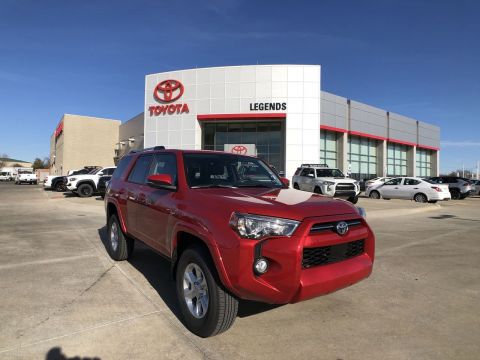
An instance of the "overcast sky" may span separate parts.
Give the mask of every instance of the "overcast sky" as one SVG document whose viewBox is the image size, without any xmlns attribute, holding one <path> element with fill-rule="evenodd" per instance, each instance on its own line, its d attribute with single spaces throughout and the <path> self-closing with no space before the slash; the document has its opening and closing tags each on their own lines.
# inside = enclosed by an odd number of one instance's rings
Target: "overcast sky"
<svg viewBox="0 0 480 360">
<path fill-rule="evenodd" d="M 480 88 L 480 1 L 401 0 L 353 1 L 250 1 L 228 0 L 180 1 L 75 1 L 1 0 L 0 5 L 0 153 L 8 153 L 10 157 L 26 160 L 49 155 L 49 139 L 64 112 L 126 120 L 143 111 L 145 74 L 196 67 L 256 64 L 320 64 L 322 68 L 322 89 L 333 93 L 440 126 L 442 139 L 441 170 L 446 171 L 462 167 L 473 168 L 480 155 L 480 127 L 478 119 Z"/>
</svg>

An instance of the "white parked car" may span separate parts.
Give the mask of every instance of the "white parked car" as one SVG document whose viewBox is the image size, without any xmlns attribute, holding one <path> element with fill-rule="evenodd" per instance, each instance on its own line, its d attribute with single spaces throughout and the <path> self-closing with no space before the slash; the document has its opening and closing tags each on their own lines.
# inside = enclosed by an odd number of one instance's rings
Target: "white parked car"
<svg viewBox="0 0 480 360">
<path fill-rule="evenodd" d="M 106 167 L 97 169 L 87 174 L 67 176 L 67 189 L 80 196 L 81 197 L 88 197 L 92 196 L 96 191 L 97 193 L 97 188 L 100 177 L 105 176 L 112 175 L 116 167 Z"/>
<path fill-rule="evenodd" d="M 427 202 L 434 203 L 440 200 L 451 200 L 451 195 L 447 184 L 437 184 L 425 179 L 410 177 L 398 177 L 385 182 L 385 183 L 369 187 L 366 191 L 366 196 L 376 199 L 382 198 L 387 199 L 408 199 L 423 203 Z"/>
</svg>

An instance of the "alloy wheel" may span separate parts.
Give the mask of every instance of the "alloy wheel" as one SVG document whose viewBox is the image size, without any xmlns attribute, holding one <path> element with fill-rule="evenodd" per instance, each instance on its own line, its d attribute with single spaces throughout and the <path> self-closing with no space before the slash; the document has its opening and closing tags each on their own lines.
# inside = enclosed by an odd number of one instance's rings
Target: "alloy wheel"
<svg viewBox="0 0 480 360">
<path fill-rule="evenodd" d="M 200 267 L 193 263 L 189 263 L 185 269 L 183 279 L 183 289 L 184 299 L 190 312 L 195 318 L 199 319 L 203 318 L 207 314 L 209 303 L 208 285 L 204 274 Z"/>
<path fill-rule="evenodd" d="M 112 249 L 115 252 L 117 250 L 119 242 L 119 230 L 117 222 L 113 221 L 110 228 L 110 241 Z"/>
</svg>

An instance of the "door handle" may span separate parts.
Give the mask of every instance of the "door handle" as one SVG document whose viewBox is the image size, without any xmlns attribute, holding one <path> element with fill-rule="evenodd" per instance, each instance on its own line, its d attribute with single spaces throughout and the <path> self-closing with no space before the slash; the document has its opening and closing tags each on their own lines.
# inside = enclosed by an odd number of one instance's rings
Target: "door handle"
<svg viewBox="0 0 480 360">
<path fill-rule="evenodd" d="M 412 188 L 414 189 L 418 189 L 418 187 L 414 187 L 416 188 Z"/>
<path fill-rule="evenodd" d="M 128 192 L 127 197 L 127 199 L 132 201 L 136 201 L 136 199 L 133 193 L 132 192 Z"/>
<path fill-rule="evenodd" d="M 398 187 L 393 188 L 396 189 L 398 189 Z"/>
</svg>

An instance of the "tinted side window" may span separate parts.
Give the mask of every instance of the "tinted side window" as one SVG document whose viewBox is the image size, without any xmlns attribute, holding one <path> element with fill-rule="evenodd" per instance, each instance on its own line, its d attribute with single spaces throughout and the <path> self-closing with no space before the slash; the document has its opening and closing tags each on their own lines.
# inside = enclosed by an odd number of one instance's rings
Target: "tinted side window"
<svg viewBox="0 0 480 360">
<path fill-rule="evenodd" d="M 139 184 L 145 184 L 147 176 L 149 172 L 152 159 L 153 155 L 145 155 L 139 157 L 136 162 L 128 178 L 128 181 Z"/>
<path fill-rule="evenodd" d="M 115 169 L 113 168 L 107 168 L 109 169 L 105 169 L 103 172 L 104 177 L 105 176 L 109 176 L 112 175 Z"/>
<path fill-rule="evenodd" d="M 307 176 L 310 170 L 311 169 L 305 168 L 304 168 L 301 173 L 301 176 Z"/>
<path fill-rule="evenodd" d="M 420 181 L 415 179 L 405 179 L 405 180 L 404 184 L 407 185 L 416 185 L 420 184 Z"/>
<path fill-rule="evenodd" d="M 399 185 L 401 183 L 402 179 L 403 178 L 396 178 L 391 180 L 390 180 L 384 183 L 386 184 L 383 185 Z"/>
<path fill-rule="evenodd" d="M 297 169 L 294 175 L 299 175 L 301 171 L 301 168 L 297 168 Z"/>
<path fill-rule="evenodd" d="M 172 178 L 174 186 L 177 182 L 177 171 L 176 156 L 173 154 L 154 154 L 154 160 L 151 167 L 148 175 L 163 174 L 169 174 Z"/>
<path fill-rule="evenodd" d="M 132 159 L 132 156 L 128 156 L 121 158 L 117 167 L 114 171 L 112 177 L 113 178 L 120 178 L 130 163 Z"/>
</svg>

